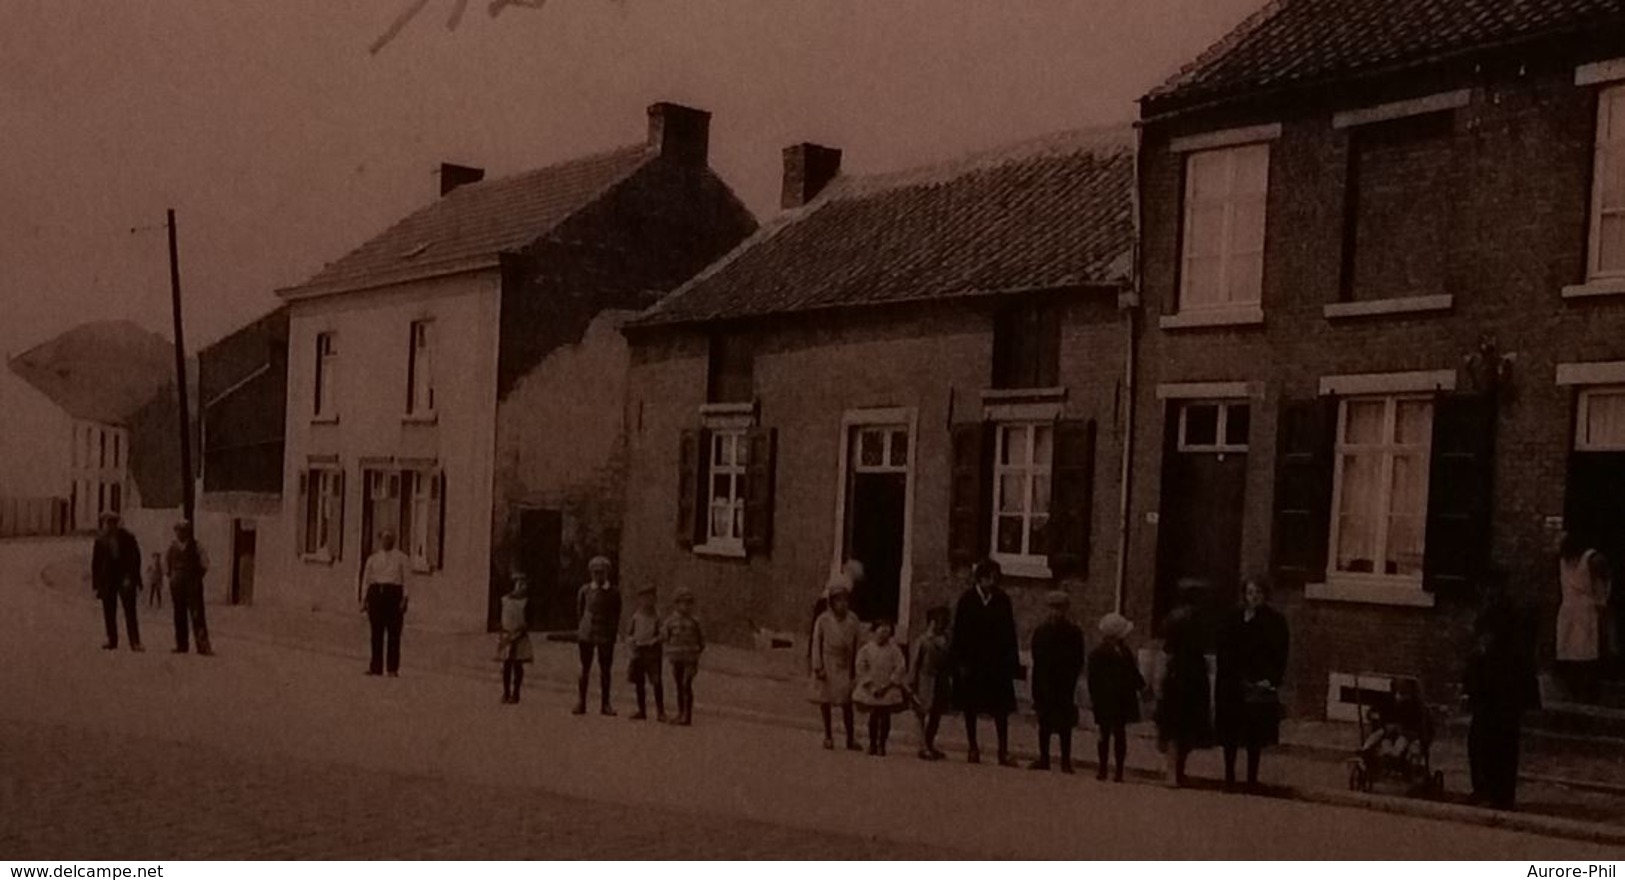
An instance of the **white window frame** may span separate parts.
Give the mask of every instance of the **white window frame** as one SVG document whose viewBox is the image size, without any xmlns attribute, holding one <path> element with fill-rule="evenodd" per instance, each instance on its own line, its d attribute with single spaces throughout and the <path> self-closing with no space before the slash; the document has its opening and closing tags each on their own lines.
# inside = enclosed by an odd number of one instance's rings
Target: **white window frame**
<svg viewBox="0 0 1625 880">
<path fill-rule="evenodd" d="M 989 547 L 993 549 L 990 555 L 1009 575 L 1029 577 L 1051 577 L 1048 553 L 1032 554 L 1032 521 L 1040 516 L 1048 523 L 1053 517 L 1053 497 L 1050 509 L 1041 514 L 1033 512 L 1034 498 L 1039 480 L 1049 484 L 1052 476 L 1056 424 L 1055 420 L 1007 420 L 994 423 L 995 443 L 992 476 L 993 480 Z M 1019 516 L 1022 521 L 1021 551 L 1017 554 L 998 551 L 1000 520 L 1009 516 Z M 1018 513 L 1003 513 L 1003 478 L 1008 475 L 1025 475 L 1026 494 Z M 1006 433 L 1013 428 L 1025 428 L 1025 454 L 1016 464 L 1004 464 Z M 1037 429 L 1050 431 L 1050 460 L 1042 462 L 1036 461 Z"/>
<path fill-rule="evenodd" d="M 335 490 L 341 482 L 341 467 L 313 464 L 306 467 L 306 494 L 298 514 L 308 522 L 305 528 L 305 545 L 298 548 L 302 559 L 329 564 L 335 560 L 333 548 L 344 527 L 341 514 L 340 498 Z M 309 506 L 313 502 L 316 506 L 316 517 L 314 523 L 309 520 Z"/>
<path fill-rule="evenodd" d="M 1339 400 L 1336 428 L 1333 493 L 1331 504 L 1326 583 L 1335 586 L 1368 586 L 1382 588 L 1400 587 L 1419 592 L 1423 589 L 1423 575 L 1390 575 L 1378 570 L 1368 573 L 1339 571 L 1336 566 L 1339 555 L 1345 460 L 1350 450 L 1345 441 L 1348 407 L 1350 403 L 1384 402 L 1383 443 L 1357 447 L 1361 453 L 1381 455 L 1378 507 L 1382 518 L 1373 557 L 1373 567 L 1386 566 L 1390 533 L 1394 459 L 1398 454 L 1416 454 L 1428 469 L 1423 478 L 1424 486 L 1422 509 L 1425 521 L 1429 501 L 1427 484 L 1431 477 L 1431 431 L 1434 396 L 1426 393 L 1362 394 Z M 1394 442 L 1398 405 L 1403 402 L 1422 402 L 1430 405 L 1429 436 L 1423 443 L 1399 444 Z M 1426 553 L 1426 534 L 1424 525 L 1422 553 Z"/>
<path fill-rule="evenodd" d="M 336 421 L 338 417 L 337 378 L 339 351 L 336 340 L 337 334 L 333 331 L 323 331 L 316 334 L 313 385 L 312 415 L 314 421 Z"/>
<path fill-rule="evenodd" d="M 1587 432 L 1592 397 L 1625 397 L 1625 385 L 1614 385 L 1602 385 L 1583 388 L 1579 393 L 1576 405 L 1576 417 L 1572 441 L 1574 452 L 1614 452 L 1625 451 L 1625 438 L 1611 442 L 1606 440 L 1592 441 Z"/>
<path fill-rule="evenodd" d="M 1592 282 L 1625 279 L 1625 254 L 1620 254 L 1621 264 L 1616 268 L 1605 270 L 1601 264 L 1602 227 L 1605 215 L 1619 217 L 1621 222 L 1625 222 L 1625 204 L 1605 210 L 1603 203 L 1603 183 L 1607 164 L 1611 161 L 1625 164 L 1625 124 L 1619 125 L 1620 133 L 1614 140 L 1604 140 L 1612 123 L 1610 111 L 1612 104 L 1617 101 L 1625 107 L 1625 83 L 1614 83 L 1599 90 L 1590 218 L 1589 243 L 1587 263 L 1587 280 Z"/>
<path fill-rule="evenodd" d="M 1265 141 L 1186 153 L 1184 158 L 1185 166 L 1181 221 L 1181 233 L 1177 314 L 1236 313 L 1238 319 L 1251 319 L 1251 312 L 1261 307 L 1268 214 L 1267 207 L 1269 187 L 1270 145 Z M 1193 273 L 1190 267 L 1197 256 L 1190 253 L 1197 207 L 1222 207 L 1223 213 L 1217 253 L 1199 255 L 1218 258 L 1218 301 L 1193 304 L 1190 300 Z M 1198 163 L 1223 156 L 1224 160 L 1223 195 L 1199 204 L 1196 199 Z M 1258 231 L 1258 251 L 1241 252 L 1235 249 L 1237 230 L 1236 217 L 1241 207 L 1254 202 L 1258 210 L 1259 223 L 1264 227 Z M 1230 299 L 1232 269 L 1242 257 L 1252 258 L 1255 254 L 1259 264 L 1259 284 L 1247 299 Z M 1264 188 L 1256 193 L 1237 193 L 1236 188 L 1237 169 L 1244 156 L 1262 156 Z"/>
<path fill-rule="evenodd" d="M 434 375 L 434 322 L 431 318 L 412 321 L 409 332 L 410 338 L 409 348 L 407 417 L 417 420 L 428 420 L 433 418 L 437 411 Z"/>
<path fill-rule="evenodd" d="M 742 427 L 711 428 L 708 436 L 706 478 L 704 490 L 705 541 L 695 547 L 696 552 L 718 555 L 744 557 L 745 482 L 747 478 L 749 431 Z M 717 509 L 726 507 L 729 513 L 727 518 L 728 528 L 725 534 L 718 534 L 715 530 Z M 729 478 L 729 491 L 726 498 L 720 500 L 713 490 L 719 475 Z M 730 465 L 719 464 L 721 450 L 725 443 L 734 445 Z"/>
<path fill-rule="evenodd" d="M 1177 451 L 1195 453 L 1248 453 L 1250 438 L 1240 443 L 1229 443 L 1228 436 L 1231 409 L 1239 407 L 1249 409 L 1249 433 L 1250 429 L 1250 401 L 1238 399 L 1191 399 L 1178 401 L 1178 416 Z M 1215 442 L 1210 444 L 1192 443 L 1188 441 L 1188 414 L 1190 407 L 1211 406 L 1218 408 L 1217 432 Z"/>
</svg>

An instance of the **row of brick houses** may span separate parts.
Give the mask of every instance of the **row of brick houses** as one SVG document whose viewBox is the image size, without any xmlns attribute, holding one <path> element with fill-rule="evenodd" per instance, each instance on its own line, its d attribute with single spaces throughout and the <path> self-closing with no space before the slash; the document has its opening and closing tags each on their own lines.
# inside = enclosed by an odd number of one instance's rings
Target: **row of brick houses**
<svg viewBox="0 0 1625 880">
<path fill-rule="evenodd" d="M 625 583 L 696 591 L 709 627 L 726 642 L 797 645 L 823 582 L 849 558 L 865 563 L 864 611 L 917 631 L 929 606 L 949 602 L 981 555 L 1002 562 L 1026 631 L 1047 589 L 1068 589 L 1084 617 L 1121 607 L 1152 640 L 1180 582 L 1202 581 L 1222 606 L 1249 573 L 1268 577 L 1293 629 L 1292 703 L 1299 712 L 1342 716 L 1361 675 L 1419 674 L 1436 697 L 1447 696 L 1485 580 L 1502 571 L 1537 617 L 1548 658 L 1556 596 L 1551 549 L 1564 528 L 1625 559 L 1625 339 L 1625 121 L 1625 10 L 1617 0 L 1487 3 L 1480 0 L 1287 0 L 1271 3 L 1142 101 L 1138 127 L 1064 133 L 930 167 L 869 177 L 842 173 L 839 149 L 803 143 L 784 150 L 781 211 L 760 227 L 706 163 L 709 114 L 665 103 L 649 108 L 649 143 L 496 181 L 447 165 L 442 198 L 283 295 L 286 302 L 286 434 L 275 554 L 260 554 L 271 596 L 315 607 L 351 607 L 362 558 L 379 528 L 397 528 L 421 573 L 414 615 L 437 626 L 483 624 L 510 571 L 526 571 L 538 588 L 538 626 L 569 628 L 573 588 L 589 555 L 617 553 Z"/>
</svg>

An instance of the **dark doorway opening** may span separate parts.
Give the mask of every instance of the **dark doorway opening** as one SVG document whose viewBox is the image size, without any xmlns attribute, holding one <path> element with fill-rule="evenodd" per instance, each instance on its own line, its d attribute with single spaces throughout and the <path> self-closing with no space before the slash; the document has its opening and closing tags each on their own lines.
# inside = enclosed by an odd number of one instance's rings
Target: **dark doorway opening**
<svg viewBox="0 0 1625 880">
<path fill-rule="evenodd" d="M 560 584 L 560 564 L 563 524 L 562 511 L 540 508 L 521 508 L 518 512 L 518 530 L 513 555 L 516 568 L 527 576 L 531 599 L 529 607 L 531 629 L 543 632 L 573 631 L 576 623 L 574 593 Z M 493 627 L 498 619 L 498 598 L 511 587 L 504 577 L 493 582 L 490 613 Z"/>
<path fill-rule="evenodd" d="M 1235 602 L 1239 588 L 1250 412 L 1247 402 L 1172 401 L 1167 408 L 1159 524 L 1156 588 L 1152 610 L 1157 626 L 1173 607 L 1181 582 L 1201 582 L 1207 587 L 1204 603 L 1206 610 L 1226 608 Z"/>
<path fill-rule="evenodd" d="M 1620 575 L 1625 569 L 1625 451 L 1584 451 L 1571 454 L 1565 496 L 1564 529 L 1606 558 L 1615 585 L 1604 620 L 1602 647 L 1604 655 L 1603 674 L 1613 682 L 1625 682 L 1625 652 L 1621 652 L 1618 640 L 1625 631 L 1625 596 L 1621 596 Z M 1625 704 L 1625 691 L 1611 684 L 1607 701 Z"/>
<path fill-rule="evenodd" d="M 844 557 L 861 562 L 865 576 L 853 598 L 853 609 L 865 622 L 883 618 L 897 623 L 902 607 L 902 573 L 906 538 L 908 473 L 910 456 L 909 431 L 905 426 L 864 426 L 852 428 L 849 439 Z"/>
<path fill-rule="evenodd" d="M 229 595 L 230 605 L 251 604 L 253 599 L 255 562 L 257 539 L 256 523 L 252 520 L 234 519 L 233 524 L 231 581 Z"/>
</svg>

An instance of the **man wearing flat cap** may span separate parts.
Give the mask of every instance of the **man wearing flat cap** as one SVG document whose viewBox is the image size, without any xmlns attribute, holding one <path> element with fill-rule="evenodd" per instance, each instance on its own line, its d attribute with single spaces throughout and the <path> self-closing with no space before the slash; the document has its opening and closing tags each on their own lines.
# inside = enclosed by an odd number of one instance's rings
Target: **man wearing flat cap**
<svg viewBox="0 0 1625 880">
<path fill-rule="evenodd" d="M 176 642 L 174 653 L 187 653 L 194 639 L 199 656 L 208 656 L 213 654 L 209 639 L 204 606 L 204 578 L 209 567 L 208 557 L 195 538 L 190 521 L 180 521 L 173 528 L 175 538 L 167 552 L 165 560 L 166 573 L 170 583 Z"/>
</svg>

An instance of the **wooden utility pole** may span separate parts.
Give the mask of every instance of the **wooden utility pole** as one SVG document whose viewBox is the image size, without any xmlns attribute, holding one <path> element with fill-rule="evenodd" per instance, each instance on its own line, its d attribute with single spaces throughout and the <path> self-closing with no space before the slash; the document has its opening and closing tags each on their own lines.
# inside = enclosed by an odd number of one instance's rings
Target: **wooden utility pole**
<svg viewBox="0 0 1625 880">
<path fill-rule="evenodd" d="M 168 244 L 172 300 L 175 366 L 178 397 L 184 519 L 190 523 L 194 520 L 194 488 L 191 442 L 191 420 L 184 340 L 175 211 L 170 208 L 167 212 Z"/>
</svg>

